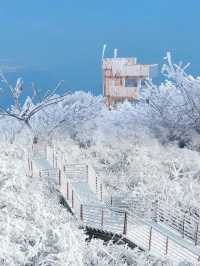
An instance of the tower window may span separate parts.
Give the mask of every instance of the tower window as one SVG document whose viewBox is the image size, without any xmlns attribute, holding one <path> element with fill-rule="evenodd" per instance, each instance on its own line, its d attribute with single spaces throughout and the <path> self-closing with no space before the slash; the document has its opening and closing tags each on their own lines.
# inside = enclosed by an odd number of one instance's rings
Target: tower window
<svg viewBox="0 0 200 266">
<path fill-rule="evenodd" d="M 135 79 L 131 78 L 127 78 L 126 80 L 125 78 L 125 87 L 137 87 L 138 83 L 139 82 Z"/>
</svg>

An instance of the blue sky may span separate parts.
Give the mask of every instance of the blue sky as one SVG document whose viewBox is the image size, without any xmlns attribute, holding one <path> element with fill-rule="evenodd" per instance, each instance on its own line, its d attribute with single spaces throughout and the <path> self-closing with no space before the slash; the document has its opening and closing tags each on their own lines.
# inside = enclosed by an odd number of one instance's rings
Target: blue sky
<svg viewBox="0 0 200 266">
<path fill-rule="evenodd" d="M 55 80 L 64 79 L 66 89 L 83 89 L 98 93 L 101 93 L 101 70 L 100 66 L 101 50 L 104 43 L 108 45 L 107 55 L 112 55 L 113 48 L 118 47 L 120 56 L 137 56 L 142 63 L 161 63 L 166 51 L 170 50 L 176 60 L 193 63 L 189 70 L 196 76 L 200 72 L 200 59 L 199 55 L 200 41 L 200 1 L 196 0 L 151 0 L 125 0 L 121 1 L 105 0 L 98 1 L 92 0 L 56 0 L 1 0 L 0 7 L 0 67 L 9 66 L 18 74 L 24 75 L 28 85 L 32 78 L 40 86 L 54 86 Z"/>
</svg>

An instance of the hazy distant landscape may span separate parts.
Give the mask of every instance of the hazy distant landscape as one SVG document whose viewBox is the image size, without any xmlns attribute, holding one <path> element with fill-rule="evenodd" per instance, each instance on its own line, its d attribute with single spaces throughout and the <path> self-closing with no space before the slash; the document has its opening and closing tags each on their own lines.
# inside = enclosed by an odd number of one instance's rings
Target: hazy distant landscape
<svg viewBox="0 0 200 266">
<path fill-rule="evenodd" d="M 21 77 L 23 79 L 24 87 L 22 98 L 24 98 L 32 93 L 31 85 L 33 81 L 42 94 L 49 89 L 54 89 L 59 81 L 64 80 L 63 84 L 59 91 L 61 93 L 68 90 L 72 92 L 78 90 L 89 91 L 95 95 L 100 95 L 102 90 L 101 85 L 102 87 L 100 79 L 97 79 L 93 76 L 88 76 L 88 72 L 84 78 L 84 73 L 79 72 L 79 77 L 77 78 L 76 72 L 68 72 L 67 68 L 64 67 L 59 69 L 35 70 L 22 70 L 15 72 L 4 73 L 8 80 L 13 84 L 15 83 L 17 78 Z M 8 97 L 8 91 L 1 82 L 0 88 L 5 88 L 1 93 L 0 102 L 1 105 L 10 105 L 10 97 Z M 101 66 L 99 66 L 99 72 L 96 74 L 101 76 Z M 93 88 L 86 85 L 92 83 L 94 84 Z M 83 83 L 86 83 L 85 87 L 81 87 Z M 84 82 L 81 81 L 84 80 Z M 71 84 L 77 84 L 76 85 Z"/>
</svg>

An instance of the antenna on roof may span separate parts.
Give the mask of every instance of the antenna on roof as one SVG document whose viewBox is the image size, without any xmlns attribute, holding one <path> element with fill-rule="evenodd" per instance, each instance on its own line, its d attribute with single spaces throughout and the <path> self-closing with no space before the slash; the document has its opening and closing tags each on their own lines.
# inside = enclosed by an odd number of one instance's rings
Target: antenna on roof
<svg viewBox="0 0 200 266">
<path fill-rule="evenodd" d="M 118 51 L 119 50 L 115 48 L 114 51 L 114 58 L 117 58 Z"/>
<path fill-rule="evenodd" d="M 105 44 L 103 45 L 102 54 L 102 60 L 103 60 L 105 53 L 107 45 Z"/>
</svg>

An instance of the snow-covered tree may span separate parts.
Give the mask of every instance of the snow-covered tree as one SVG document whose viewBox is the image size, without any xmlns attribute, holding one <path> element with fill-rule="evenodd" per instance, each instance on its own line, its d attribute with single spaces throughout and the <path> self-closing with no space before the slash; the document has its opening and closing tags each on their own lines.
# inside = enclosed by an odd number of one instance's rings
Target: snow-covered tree
<svg viewBox="0 0 200 266">
<path fill-rule="evenodd" d="M 195 78 L 185 72 L 189 64 L 183 66 L 182 61 L 178 64 L 172 63 L 171 54 L 168 52 L 165 58 L 166 61 L 162 68 L 162 74 L 168 79 L 158 86 L 149 81 L 147 84 L 147 92 L 144 98 L 148 99 L 149 106 L 147 109 L 148 118 L 151 128 L 154 130 L 155 134 L 165 141 L 178 141 L 181 148 L 188 144 L 186 143 L 191 142 L 192 134 L 199 133 L 200 105 L 200 77 Z"/>
<path fill-rule="evenodd" d="M 58 90 L 62 83 L 63 82 L 59 82 L 55 89 L 47 92 L 44 96 L 41 96 L 35 86 L 33 84 L 33 96 L 29 96 L 26 98 L 24 103 L 20 102 L 20 97 L 22 93 L 23 89 L 23 82 L 21 78 L 18 78 L 14 87 L 9 83 L 2 72 L 0 72 L 0 77 L 2 82 L 5 84 L 8 89 L 10 93 L 10 95 L 14 102 L 14 105 L 11 105 L 10 109 L 3 106 L 0 106 L 0 116 L 3 117 L 8 117 L 12 118 L 16 120 L 23 125 L 27 127 L 33 136 L 36 137 L 32 125 L 32 121 L 31 121 L 34 116 L 40 112 L 45 110 L 48 106 L 55 105 L 64 100 L 65 95 L 60 96 L 56 94 L 57 90 Z"/>
</svg>

